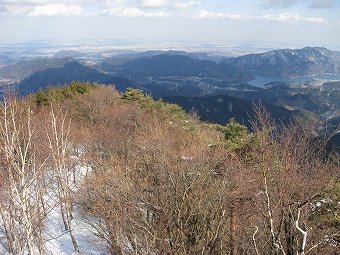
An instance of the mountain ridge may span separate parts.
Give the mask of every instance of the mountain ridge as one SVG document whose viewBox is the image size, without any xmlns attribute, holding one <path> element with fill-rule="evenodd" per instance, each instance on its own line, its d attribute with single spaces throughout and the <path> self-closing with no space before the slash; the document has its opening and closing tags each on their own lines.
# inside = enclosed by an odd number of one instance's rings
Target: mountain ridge
<svg viewBox="0 0 340 255">
<path fill-rule="evenodd" d="M 329 73 L 336 74 L 340 74 L 340 52 L 332 51 L 322 47 L 308 47 L 310 46 L 299 49 L 279 49 L 257 54 L 250 54 L 235 58 L 223 60 L 222 63 L 228 64 L 236 67 L 241 70 L 247 70 L 260 75 L 269 76 L 287 76 L 285 77 L 304 76 Z"/>
<path fill-rule="evenodd" d="M 197 97 L 184 97 L 176 96 L 163 98 L 166 102 L 178 104 L 187 111 L 192 111 L 197 113 L 203 121 L 207 121 L 222 124 L 226 124 L 230 118 L 235 118 L 237 122 L 242 124 L 249 128 L 252 128 L 251 121 L 256 115 L 254 108 L 255 104 L 261 104 L 266 108 L 277 123 L 288 123 L 295 115 L 300 113 L 299 109 L 291 111 L 285 108 L 269 103 L 256 100 L 251 101 L 225 95 L 215 95 L 217 96 Z"/>
<path fill-rule="evenodd" d="M 83 65 L 78 62 L 73 60 L 72 62 L 67 62 L 64 66 L 56 68 L 49 68 L 45 70 L 37 72 L 22 81 L 18 84 L 17 88 L 21 94 L 27 94 L 33 92 L 52 86 L 61 85 L 69 83 L 75 80 L 80 81 L 85 81 L 101 83 L 106 84 L 110 84 L 115 85 L 116 89 L 122 91 L 129 87 L 136 88 L 141 88 L 134 82 L 121 77 L 114 77 L 103 73 L 97 70 Z"/>
</svg>

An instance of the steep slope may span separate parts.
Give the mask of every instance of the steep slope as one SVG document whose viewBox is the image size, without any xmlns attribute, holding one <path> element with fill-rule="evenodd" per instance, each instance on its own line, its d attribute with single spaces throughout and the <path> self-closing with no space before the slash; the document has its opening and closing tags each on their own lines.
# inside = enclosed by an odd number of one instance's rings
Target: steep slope
<svg viewBox="0 0 340 255">
<path fill-rule="evenodd" d="M 109 75 L 103 73 L 91 68 L 85 66 L 75 61 L 72 61 L 59 68 L 50 68 L 43 71 L 37 72 L 32 75 L 24 80 L 19 84 L 18 89 L 21 94 L 25 94 L 36 91 L 40 88 L 45 88 L 49 86 L 53 86 L 61 84 L 69 83 L 75 80 L 83 81 L 96 82 L 106 84 L 110 84 L 115 85 L 117 90 L 124 91 L 128 87 L 138 88 L 137 84 L 133 82 L 123 78 L 119 77 L 113 77 Z"/>
<path fill-rule="evenodd" d="M 235 81 L 245 81 L 249 80 L 253 77 L 247 72 L 237 70 L 234 66 L 223 64 L 224 63 L 218 64 L 212 61 L 198 59 L 183 55 L 164 54 L 156 55 L 155 56 L 138 58 L 119 65 L 111 65 L 111 69 L 107 62 L 103 62 L 104 69 L 109 72 L 116 72 L 119 76 L 130 77 L 133 79 L 141 79 L 149 77 L 157 78 L 162 77 L 207 77 Z"/>
<path fill-rule="evenodd" d="M 254 104 L 257 101 L 250 101 L 224 95 L 218 95 L 220 96 L 202 97 L 168 97 L 163 99 L 168 102 L 177 104 L 183 107 L 187 111 L 191 111 L 196 112 L 200 116 L 202 120 L 224 124 L 229 120 L 227 119 L 234 117 L 238 122 L 243 124 L 249 128 L 251 128 L 250 120 L 255 118 Z M 276 121 L 286 123 L 292 118 L 294 114 L 298 114 L 300 111 L 290 111 L 282 107 L 271 104 L 262 101 L 263 106 L 269 111 L 272 116 Z"/>
<path fill-rule="evenodd" d="M 293 50 L 289 49 L 276 50 L 258 54 L 252 54 L 232 59 L 224 60 L 222 63 L 234 66 L 241 70 L 248 70 L 260 75 L 271 76 L 303 76 L 328 73 L 335 74 L 340 74 L 340 53 L 335 51 L 331 51 L 325 48 L 317 47 L 305 47 L 305 48 Z"/>
<path fill-rule="evenodd" d="M 223 59 L 223 56 L 216 55 L 209 55 L 208 53 L 200 52 L 189 52 L 174 50 L 169 50 L 165 51 L 159 50 L 148 50 L 150 51 L 141 52 L 129 51 L 116 55 L 104 58 L 98 65 L 98 68 L 105 71 L 105 72 L 109 72 L 119 65 L 139 59 L 144 58 L 150 58 L 158 55 L 179 56 L 184 56 L 199 60 L 220 61 Z"/>
<path fill-rule="evenodd" d="M 330 142 L 335 150 L 339 152 L 340 152 L 340 133 L 337 133 L 337 134 L 333 136 L 330 140 Z"/>
<path fill-rule="evenodd" d="M 16 64 L 6 66 L 0 69 L 0 77 L 20 81 L 39 71 L 41 71 L 45 70 L 49 68 L 56 68 L 64 66 L 65 64 L 74 61 L 70 58 L 58 58 L 60 59 L 52 58 L 45 58 L 43 59 L 38 59 L 30 61 L 22 61 Z"/>
<path fill-rule="evenodd" d="M 209 67 L 213 65 L 213 63 L 209 61 L 204 61 L 196 60 L 186 56 L 178 55 L 171 55 L 163 54 L 159 55 L 153 56 L 149 58 L 142 58 L 123 64 L 121 67 L 120 73 L 126 76 L 130 75 L 134 77 L 146 77 L 151 76 L 155 77 L 174 76 L 196 76 L 203 71 Z"/>
<path fill-rule="evenodd" d="M 278 97 L 274 100 L 270 102 L 290 109 L 302 109 L 307 110 L 319 115 L 323 120 L 328 120 L 340 116 L 340 90 L 326 91 L 322 91 L 315 89 L 310 89 L 310 90 L 298 93 L 293 94 L 289 96 L 284 96 Z"/>
<path fill-rule="evenodd" d="M 322 84 L 322 89 L 328 91 L 336 90 L 340 90 L 340 81 L 328 81 L 330 82 L 326 82 Z"/>
</svg>

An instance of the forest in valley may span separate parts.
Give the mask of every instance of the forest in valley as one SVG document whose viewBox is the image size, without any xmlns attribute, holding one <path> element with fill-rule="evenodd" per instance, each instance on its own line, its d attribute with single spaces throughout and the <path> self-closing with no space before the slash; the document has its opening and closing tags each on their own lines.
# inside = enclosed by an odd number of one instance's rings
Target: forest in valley
<svg viewBox="0 0 340 255">
<path fill-rule="evenodd" d="M 127 255 L 132 254 L 168 255 L 221 254 L 280 254 L 284 255 L 307 254 L 339 254 L 340 235 L 339 200 L 339 154 L 326 150 L 327 138 L 315 138 L 315 133 L 307 121 L 298 117 L 289 124 L 276 123 L 261 104 L 254 105 L 256 116 L 251 122 L 251 130 L 231 119 L 225 125 L 203 122 L 193 113 L 186 113 L 177 105 L 155 100 L 138 90 L 129 89 L 124 93 L 119 93 L 111 86 L 105 86 L 84 82 L 73 82 L 66 86 L 49 88 L 19 99 L 12 93 L 8 92 L 0 104 L 0 221 L 3 236 L 2 240 L 9 254 L 54 254 L 46 248 L 49 241 L 65 235 L 71 239 L 73 252 L 87 254 L 74 232 L 75 220 L 85 222 L 92 236 L 105 245 L 99 254 Z M 51 222 L 50 213 L 58 211 L 63 232 L 58 236 L 47 236 L 46 230 Z"/>
</svg>

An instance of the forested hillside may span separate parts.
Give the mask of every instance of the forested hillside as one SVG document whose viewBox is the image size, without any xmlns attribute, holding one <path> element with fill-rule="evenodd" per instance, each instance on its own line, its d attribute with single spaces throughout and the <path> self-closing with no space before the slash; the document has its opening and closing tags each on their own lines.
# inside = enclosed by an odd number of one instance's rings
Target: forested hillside
<svg viewBox="0 0 340 255">
<path fill-rule="evenodd" d="M 306 123 L 294 122 L 277 126 L 263 106 L 253 105 L 256 116 L 252 122 L 252 132 L 232 119 L 225 125 L 201 122 L 196 116 L 187 114 L 177 105 L 154 100 L 139 90 L 128 89 L 125 93 L 119 93 L 111 87 L 81 82 L 72 82 L 69 86 L 50 88 L 19 100 L 9 93 L 0 106 L 0 225 L 1 233 L 0 252 L 11 254 L 71 254 L 65 247 L 67 243 L 74 254 L 176 254 L 180 255 L 209 254 L 337 254 L 339 243 L 339 155 L 333 154 L 329 158 L 325 153 L 326 139 L 315 139 L 315 133 Z"/>
</svg>

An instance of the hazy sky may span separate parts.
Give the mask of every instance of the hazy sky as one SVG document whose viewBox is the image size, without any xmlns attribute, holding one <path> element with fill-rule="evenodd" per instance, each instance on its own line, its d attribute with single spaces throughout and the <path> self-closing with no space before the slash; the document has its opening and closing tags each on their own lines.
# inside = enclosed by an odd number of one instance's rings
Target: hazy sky
<svg viewBox="0 0 340 255">
<path fill-rule="evenodd" d="M 223 43 L 234 41 L 243 43 L 262 42 L 270 45 L 274 44 L 324 46 L 340 50 L 340 0 L 0 0 L 0 43 L 8 43 L 32 40 L 55 40 L 112 39 L 135 40 L 150 42 L 174 41 L 178 42 Z"/>
</svg>

